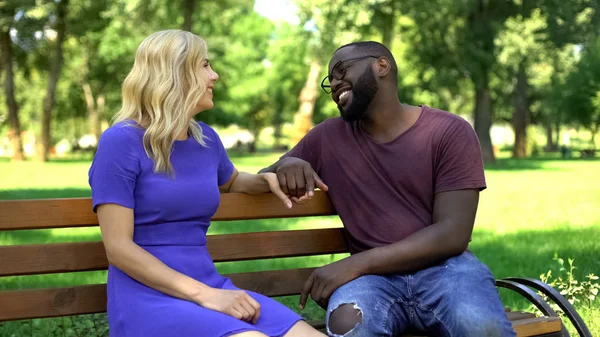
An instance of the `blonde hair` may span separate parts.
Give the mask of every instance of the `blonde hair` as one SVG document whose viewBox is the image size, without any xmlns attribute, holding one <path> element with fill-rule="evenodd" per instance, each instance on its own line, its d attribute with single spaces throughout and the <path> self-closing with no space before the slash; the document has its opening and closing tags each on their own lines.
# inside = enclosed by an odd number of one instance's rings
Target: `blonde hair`
<svg viewBox="0 0 600 337">
<path fill-rule="evenodd" d="M 144 148 L 148 156 L 154 163 L 154 173 L 174 174 L 174 170 L 170 161 L 170 156 L 176 135 L 186 130 L 201 145 L 206 146 L 201 126 L 189 117 L 189 113 L 195 106 L 206 90 L 206 84 L 198 78 L 197 74 L 207 56 L 207 44 L 202 38 L 189 32 L 180 30 L 166 30 L 152 33 L 138 46 L 133 67 L 122 84 L 122 107 L 114 118 L 114 123 L 129 120 L 134 120 L 145 128 L 143 139 Z"/>
</svg>

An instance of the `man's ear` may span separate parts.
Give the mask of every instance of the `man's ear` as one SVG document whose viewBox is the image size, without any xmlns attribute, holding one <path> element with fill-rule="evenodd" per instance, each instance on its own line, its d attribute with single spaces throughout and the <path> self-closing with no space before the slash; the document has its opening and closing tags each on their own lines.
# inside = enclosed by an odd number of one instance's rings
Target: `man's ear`
<svg viewBox="0 0 600 337">
<path fill-rule="evenodd" d="M 377 60 L 376 65 L 376 74 L 380 77 L 384 77 L 389 73 L 391 69 L 391 65 L 389 59 L 385 57 L 381 57 Z"/>
</svg>

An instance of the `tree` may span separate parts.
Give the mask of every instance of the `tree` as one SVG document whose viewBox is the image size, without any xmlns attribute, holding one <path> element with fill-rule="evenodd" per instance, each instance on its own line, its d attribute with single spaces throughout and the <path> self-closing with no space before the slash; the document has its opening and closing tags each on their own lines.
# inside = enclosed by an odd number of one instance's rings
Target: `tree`
<svg viewBox="0 0 600 337">
<path fill-rule="evenodd" d="M 505 20 L 518 13 L 518 6 L 511 1 L 467 0 L 443 0 L 421 1 L 405 1 L 400 9 L 417 23 L 404 34 L 411 42 L 413 55 L 418 58 L 423 69 L 433 68 L 439 78 L 435 80 L 439 85 L 438 89 L 445 88 L 451 92 L 457 92 L 457 87 L 463 78 L 469 79 L 473 92 L 473 110 L 474 128 L 480 140 L 484 162 L 494 162 L 495 158 L 490 135 L 494 107 L 490 88 L 491 72 L 496 62 L 497 51 L 494 42 L 500 31 Z"/>
<path fill-rule="evenodd" d="M 11 160 L 16 161 L 21 161 L 25 159 L 23 151 L 23 143 L 21 137 L 21 129 L 18 112 L 19 108 L 15 98 L 14 87 L 13 57 L 12 44 L 10 33 L 11 28 L 16 12 L 15 3 L 11 3 L 0 7 L 0 50 L 2 58 L 2 69 L 4 72 L 4 90 L 6 97 L 6 103 L 9 113 L 9 129 L 8 136 L 10 140 L 13 154 Z"/>
<path fill-rule="evenodd" d="M 504 24 L 504 28 L 496 40 L 496 44 L 500 52 L 498 59 L 499 63 L 508 71 L 509 76 L 504 84 L 510 87 L 511 106 L 513 111 L 510 119 L 515 135 L 515 140 L 513 148 L 513 158 L 525 158 L 527 154 L 527 127 L 530 121 L 530 108 L 531 104 L 530 89 L 530 78 L 541 73 L 533 71 L 536 64 L 551 61 L 547 58 L 548 50 L 553 47 L 545 42 L 547 39 L 544 33 L 545 21 L 539 9 L 535 10 L 531 13 L 521 5 L 522 13 L 506 20 Z"/>
<path fill-rule="evenodd" d="M 38 150 L 38 158 L 42 161 L 47 161 L 48 157 L 51 137 L 51 133 L 50 129 L 52 117 L 52 111 L 55 105 L 56 87 L 60 76 L 63 63 L 63 44 L 65 40 L 67 32 L 67 12 L 69 0 L 58 0 L 55 4 L 55 12 L 54 19 L 52 23 L 53 29 L 56 33 L 53 44 L 50 68 L 47 90 L 43 103 L 41 139 Z"/>
<path fill-rule="evenodd" d="M 600 39 L 596 38 L 586 49 L 582 51 L 582 56 L 575 69 L 567 78 L 563 90 L 565 94 L 565 99 L 562 108 L 568 110 L 567 121 L 582 126 L 591 132 L 590 146 L 595 149 L 595 138 L 600 129 Z"/>
<path fill-rule="evenodd" d="M 37 18 L 28 16 L 28 10 L 36 6 L 33 0 L 22 1 L 10 0 L 0 4 L 0 51 L 2 64 L 1 68 L 4 72 L 4 90 L 6 103 L 8 111 L 9 128 L 8 135 L 11 143 L 12 153 L 12 160 L 17 161 L 21 161 L 25 159 L 23 148 L 23 143 L 21 135 L 22 129 L 19 113 L 20 108 L 15 93 L 15 73 L 13 65 L 18 58 L 15 59 L 15 53 L 18 53 L 21 46 L 31 48 L 35 41 L 33 37 L 33 32 L 39 27 Z M 10 33 L 14 33 L 17 44 L 14 43 Z"/>
</svg>

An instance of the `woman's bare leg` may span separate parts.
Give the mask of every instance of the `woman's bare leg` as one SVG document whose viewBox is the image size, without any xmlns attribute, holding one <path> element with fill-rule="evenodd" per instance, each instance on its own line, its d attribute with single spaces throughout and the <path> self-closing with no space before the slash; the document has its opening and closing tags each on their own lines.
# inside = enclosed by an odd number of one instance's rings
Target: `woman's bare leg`
<svg viewBox="0 0 600 337">
<path fill-rule="evenodd" d="M 304 321 L 298 321 L 283 337 L 322 337 L 327 335 L 320 332 L 314 328 Z"/>
<path fill-rule="evenodd" d="M 268 336 L 264 334 L 257 331 L 247 331 L 237 334 L 229 336 L 232 337 L 268 337 Z"/>
</svg>

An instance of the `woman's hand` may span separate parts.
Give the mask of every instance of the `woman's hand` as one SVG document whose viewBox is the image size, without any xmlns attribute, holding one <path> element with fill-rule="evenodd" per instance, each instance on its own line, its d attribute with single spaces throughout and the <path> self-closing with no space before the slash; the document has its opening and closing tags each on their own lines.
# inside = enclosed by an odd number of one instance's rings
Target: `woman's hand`
<svg viewBox="0 0 600 337">
<path fill-rule="evenodd" d="M 284 203 L 287 208 L 292 208 L 292 202 L 288 196 L 283 192 L 279 184 L 278 178 L 275 173 L 269 173 L 261 173 L 257 175 L 261 177 L 267 182 L 271 192 L 281 199 Z"/>
<path fill-rule="evenodd" d="M 200 295 L 194 301 L 203 307 L 226 314 L 238 319 L 254 324 L 256 324 L 260 316 L 260 304 L 243 290 L 228 290 L 224 289 L 210 288 L 208 291 L 204 292 Z"/>
</svg>

